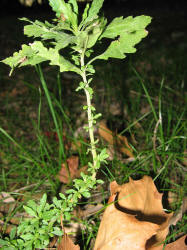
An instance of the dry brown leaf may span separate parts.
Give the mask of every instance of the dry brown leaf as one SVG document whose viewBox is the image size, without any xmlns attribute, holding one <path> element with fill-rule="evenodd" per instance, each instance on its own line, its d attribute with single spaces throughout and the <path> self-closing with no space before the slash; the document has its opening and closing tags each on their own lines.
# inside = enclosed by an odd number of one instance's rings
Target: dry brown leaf
<svg viewBox="0 0 187 250">
<path fill-rule="evenodd" d="M 182 201 L 182 203 L 179 209 L 175 211 L 175 212 L 170 220 L 170 225 L 176 225 L 178 221 L 180 221 L 182 218 L 184 213 L 186 213 L 187 209 L 187 197 L 185 196 Z M 170 198 L 169 203 L 170 203 L 172 195 L 171 197 L 172 193 L 173 195 L 172 191 L 169 195 L 169 191 L 168 194 L 168 198 L 169 196 L 170 195 Z M 175 199 L 175 196 L 174 197 Z"/>
<path fill-rule="evenodd" d="M 23 86 L 17 86 L 13 88 L 9 94 L 9 96 L 13 97 L 17 97 L 15 96 L 26 94 L 24 93 L 28 92 L 28 88 L 27 88 Z"/>
<path fill-rule="evenodd" d="M 165 250 L 186 250 L 187 248 L 187 235 L 184 235 L 184 236 L 180 238 L 174 242 L 170 243 L 171 244 L 166 245 Z"/>
<path fill-rule="evenodd" d="M 132 148 L 130 146 L 126 137 L 125 136 L 117 135 L 116 138 L 114 137 L 113 132 L 109 129 L 107 128 L 106 123 L 104 120 L 102 120 L 99 125 L 99 127 L 98 132 L 101 137 L 106 140 L 109 144 L 110 145 L 114 146 L 116 143 L 116 145 L 120 152 L 124 153 L 125 154 L 131 158 L 134 158 L 134 156 L 132 152 Z"/>
<path fill-rule="evenodd" d="M 95 245 L 94 250 L 120 250 L 124 249 L 128 250 L 133 249 L 147 250 L 154 249 L 161 249 L 162 245 L 158 246 L 165 238 L 168 232 L 169 222 L 172 214 L 167 214 L 163 211 L 162 202 L 162 194 L 158 193 L 153 181 L 150 177 L 144 176 L 141 180 L 135 181 L 130 178 L 129 183 L 120 186 L 116 182 L 112 182 L 110 187 L 112 195 L 109 200 L 109 204 L 104 213 L 99 229 Z"/>
<path fill-rule="evenodd" d="M 70 173 L 68 175 L 68 171 L 65 164 L 63 162 L 61 166 L 62 166 L 61 170 L 59 172 L 58 177 L 61 182 L 65 183 L 69 183 L 70 179 L 69 181 L 69 175 L 70 174 L 71 179 L 74 179 L 77 171 L 78 170 L 79 158 L 76 156 L 72 156 L 68 159 L 67 160 L 67 165 L 69 169 L 69 172 Z"/>
<path fill-rule="evenodd" d="M 100 136 L 104 139 L 110 144 L 113 145 L 114 143 L 114 138 L 112 132 L 112 131 L 107 128 L 106 123 L 103 119 L 99 124 L 99 129 L 98 131 Z"/>
<path fill-rule="evenodd" d="M 79 161 L 79 160 L 78 156 L 71 156 L 71 157 L 67 159 L 67 166 L 68 166 L 71 179 L 74 179 L 80 177 L 80 173 L 83 172 L 85 173 L 87 169 L 87 166 L 81 167 L 83 168 L 78 169 Z M 70 180 L 69 181 L 69 176 L 68 172 L 64 163 L 60 166 L 62 166 L 61 170 L 60 170 L 58 175 L 57 178 L 62 182 L 68 184 Z"/>
<path fill-rule="evenodd" d="M 80 150 L 82 145 L 81 141 L 76 141 L 76 143 L 74 142 L 72 142 L 70 146 L 71 150 L 76 151 L 76 152 Z"/>
<path fill-rule="evenodd" d="M 7 213 L 14 210 L 16 204 L 15 203 L 15 199 L 9 194 L 5 192 L 1 192 L 0 195 L 0 210 L 1 212 L 5 212 Z"/>
<path fill-rule="evenodd" d="M 0 224 L 0 232 L 2 232 L 6 234 L 10 234 L 10 233 L 15 226 L 16 225 L 13 225 L 7 224 L 6 227 L 2 224 Z"/>
<path fill-rule="evenodd" d="M 64 233 L 64 235 L 61 241 L 58 245 L 57 250 L 78 250 L 80 249 L 79 245 L 75 245 L 71 239 L 70 239 L 66 233 Z"/>
<path fill-rule="evenodd" d="M 132 149 L 128 143 L 128 141 L 126 137 L 125 136 L 117 135 L 117 143 L 120 148 L 119 149 L 121 152 L 125 154 L 131 158 L 134 158 L 134 155 L 132 153 Z"/>
</svg>

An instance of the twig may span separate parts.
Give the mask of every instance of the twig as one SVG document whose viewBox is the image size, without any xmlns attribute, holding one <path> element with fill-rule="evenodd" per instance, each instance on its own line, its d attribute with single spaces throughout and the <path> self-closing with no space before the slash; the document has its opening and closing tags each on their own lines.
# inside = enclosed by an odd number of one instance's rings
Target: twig
<svg viewBox="0 0 187 250">
<path fill-rule="evenodd" d="M 153 142 L 153 149 L 157 160 L 161 163 L 161 162 L 159 155 L 157 154 L 156 143 L 157 138 L 156 135 L 157 137 L 157 132 L 159 125 L 161 122 L 161 118 L 159 118 L 155 126 L 154 131 L 153 140 L 152 138 Z"/>
<path fill-rule="evenodd" d="M 11 193 L 19 193 L 20 191 L 24 191 L 24 190 L 32 188 L 38 185 L 39 184 L 36 183 L 26 186 L 20 188 L 10 192 Z M 46 183 L 45 184 L 46 186 Z"/>
</svg>

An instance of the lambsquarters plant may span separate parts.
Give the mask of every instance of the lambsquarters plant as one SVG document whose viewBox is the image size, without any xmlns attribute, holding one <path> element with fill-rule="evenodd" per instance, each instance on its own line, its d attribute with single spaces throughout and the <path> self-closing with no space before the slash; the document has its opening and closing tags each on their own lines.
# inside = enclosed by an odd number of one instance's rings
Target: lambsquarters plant
<svg viewBox="0 0 187 250">
<path fill-rule="evenodd" d="M 142 15 L 135 17 L 130 16 L 126 18 L 120 17 L 115 18 L 108 25 L 106 17 L 98 14 L 101 8 L 104 0 L 93 0 L 91 4 L 87 4 L 80 19 L 76 0 L 70 0 L 66 2 L 63 0 L 49 0 L 49 3 L 56 15 L 56 19 L 52 23 L 36 21 L 31 21 L 26 18 L 20 19 L 29 23 L 24 28 L 24 34 L 35 39 L 35 41 L 27 45 L 23 44 L 21 50 L 14 53 L 12 57 L 7 58 L 2 62 L 11 66 L 11 73 L 17 67 L 21 67 L 29 65 L 37 65 L 45 61 L 49 61 L 49 64 L 59 66 L 60 72 L 68 71 L 72 71 L 81 76 L 82 80 L 76 90 L 77 91 L 84 90 L 86 97 L 87 105 L 82 108 L 87 111 L 88 125 L 85 129 L 89 132 L 90 142 L 90 150 L 93 161 L 88 163 L 88 174 L 81 173 L 81 178 L 73 180 L 73 188 L 66 192 L 67 195 L 59 194 L 60 199 L 54 198 L 52 204 L 48 204 L 46 194 L 42 198 L 38 206 L 32 199 L 24 208 L 33 218 L 22 222 L 17 229 L 12 230 L 10 237 L 0 241 L 0 245 L 7 249 L 15 249 L 25 249 L 46 248 L 50 241 L 50 238 L 56 235 L 61 236 L 63 233 L 60 224 L 60 219 L 68 221 L 71 219 L 71 212 L 79 200 L 82 196 L 88 198 L 92 189 L 101 181 L 96 179 L 96 173 L 99 168 L 101 163 L 106 163 L 107 154 L 105 148 L 98 153 L 96 147 L 97 142 L 94 137 L 93 125 L 101 114 L 97 114 L 91 102 L 94 94 L 91 85 L 93 77 L 95 72 L 93 64 L 96 60 L 107 60 L 110 58 L 115 58 L 124 59 L 128 53 L 134 53 L 136 50 L 135 45 L 141 41 L 148 33 L 145 29 L 147 25 L 151 22 L 151 17 Z M 106 38 L 110 42 L 108 47 L 100 55 L 93 49 L 96 43 L 101 44 Z M 67 59 L 64 55 L 64 51 L 68 47 L 70 52 Z"/>
</svg>

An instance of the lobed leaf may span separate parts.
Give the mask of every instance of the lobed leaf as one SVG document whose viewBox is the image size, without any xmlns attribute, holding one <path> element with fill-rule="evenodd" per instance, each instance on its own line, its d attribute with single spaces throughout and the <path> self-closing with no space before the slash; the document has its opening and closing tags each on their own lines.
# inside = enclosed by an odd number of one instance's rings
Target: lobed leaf
<svg viewBox="0 0 187 250">
<path fill-rule="evenodd" d="M 101 19 L 97 19 L 91 26 L 89 31 L 89 27 L 88 30 L 88 31 L 87 30 L 86 28 L 87 33 L 88 32 L 88 37 L 88 41 L 87 48 L 89 48 L 93 47 L 102 33 L 105 26 L 107 22 L 105 18 L 99 18 Z"/>
<path fill-rule="evenodd" d="M 69 22 L 72 26 L 74 31 L 77 31 L 78 21 L 77 17 L 78 15 L 78 8 L 77 4 L 75 0 L 70 0 L 69 2 L 71 3 L 65 3 L 65 1 L 63 0 L 49 0 L 49 3 L 53 10 L 54 11 L 56 12 L 56 17 L 64 19 L 61 21 L 65 22 Z M 73 5 L 73 10 L 72 8 Z"/>
<path fill-rule="evenodd" d="M 111 39 L 116 37 L 122 35 L 127 32 L 127 33 L 131 33 L 136 32 L 136 31 L 145 29 L 145 28 L 151 21 L 151 17 L 149 16 L 142 15 L 134 18 L 131 16 L 128 17 L 123 19 L 123 17 L 118 17 L 114 19 L 113 20 L 106 28 L 102 35 L 101 35 L 100 39 L 104 38 L 111 38 Z"/>
<path fill-rule="evenodd" d="M 127 25 L 123 26 L 124 25 L 120 26 L 121 25 L 117 22 L 122 19 L 120 19 L 114 22 L 119 24 L 116 28 L 116 30 L 114 29 L 115 25 L 111 25 L 110 29 L 107 32 L 107 28 L 105 31 L 102 35 L 102 37 L 113 38 L 117 36 L 119 36 L 119 38 L 112 42 L 111 43 L 104 53 L 103 53 L 96 58 L 98 59 L 102 59 L 107 60 L 109 57 L 122 59 L 126 57 L 126 53 L 132 53 L 136 52 L 136 48 L 134 46 L 138 43 L 145 37 L 147 36 L 148 32 L 144 29 L 145 25 L 146 25 L 150 22 L 151 18 L 143 16 L 141 16 L 142 21 L 141 25 L 137 23 L 137 18 L 134 23 L 134 19 L 130 18 L 129 20 L 131 20 L 131 26 L 130 23 L 127 29 Z M 108 32 L 111 31 L 111 34 Z M 124 29 L 123 31 L 122 26 Z"/>
<path fill-rule="evenodd" d="M 28 65 L 35 65 L 44 61 L 50 61 L 50 65 L 55 65 L 60 67 L 60 72 L 69 71 L 73 71 L 81 75 L 82 73 L 80 69 L 75 66 L 70 62 L 60 55 L 58 51 L 54 48 L 50 48 L 48 49 L 39 41 L 37 41 L 29 45 L 22 45 L 22 50 L 18 51 L 20 52 L 15 52 L 12 57 L 7 58 L 3 61 L 4 63 L 9 65 L 12 69 L 18 66 L 20 67 Z"/>
<path fill-rule="evenodd" d="M 20 67 L 22 66 L 31 65 L 35 65 L 39 63 L 40 63 L 45 60 L 45 59 L 37 55 L 30 46 L 24 44 L 23 43 L 21 51 L 20 49 L 19 52 L 15 52 L 12 57 L 9 57 L 1 61 L 4 63 L 8 65 L 13 69 L 18 66 Z"/>
<path fill-rule="evenodd" d="M 24 34 L 30 37 L 32 36 L 35 37 L 40 37 L 42 40 L 53 39 L 56 41 L 51 43 L 54 44 L 56 49 L 59 50 L 68 46 L 68 45 L 76 42 L 76 37 L 73 35 L 68 34 L 64 32 L 60 31 L 56 28 L 50 28 L 44 24 L 39 26 L 38 21 L 37 21 L 31 25 L 26 25 L 24 28 Z"/>
<path fill-rule="evenodd" d="M 49 27 L 49 24 L 44 23 L 36 21 L 31 24 L 24 27 L 24 34 L 28 36 L 29 37 L 40 37 L 42 40 L 53 39 L 57 42 L 52 43 L 57 46 L 55 47 L 59 50 L 66 47 L 70 44 L 76 41 L 76 37 L 74 36 L 58 30 L 57 31 L 56 27 Z"/>
<path fill-rule="evenodd" d="M 84 22 L 86 19 L 88 15 L 88 10 L 90 5 L 88 4 L 90 3 L 87 3 L 83 13 L 82 16 L 82 20 L 79 26 L 79 31 L 81 29 L 83 24 L 84 24 Z"/>
<path fill-rule="evenodd" d="M 76 13 L 78 16 L 78 7 L 77 0 L 69 0 L 69 4 L 72 4 L 74 13 Z"/>
<path fill-rule="evenodd" d="M 67 19 L 68 17 L 67 12 L 64 0 L 49 0 L 49 4 L 52 8 L 53 11 L 56 12 L 56 16 L 59 17 L 60 17 L 60 16 L 62 12 Z"/>
<path fill-rule="evenodd" d="M 98 14 L 103 4 L 104 0 L 93 0 L 93 1 L 90 8 L 88 12 L 88 16 L 85 21 L 87 23 L 95 19 L 96 17 L 97 19 L 97 14 Z"/>
</svg>

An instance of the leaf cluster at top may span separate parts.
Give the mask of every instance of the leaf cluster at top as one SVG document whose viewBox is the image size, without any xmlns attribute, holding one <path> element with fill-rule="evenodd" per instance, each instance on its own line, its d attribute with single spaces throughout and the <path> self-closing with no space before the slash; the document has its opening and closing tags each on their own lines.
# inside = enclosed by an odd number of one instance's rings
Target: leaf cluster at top
<svg viewBox="0 0 187 250">
<path fill-rule="evenodd" d="M 87 4 L 82 15 L 81 21 L 79 23 L 79 15 L 77 1 L 75 0 L 69 0 L 67 3 L 63 0 L 49 0 L 49 3 L 55 13 L 57 18 L 53 20 L 53 23 L 37 21 L 31 21 L 26 18 L 22 18 L 23 21 L 29 22 L 29 24 L 24 27 L 24 35 L 38 39 L 28 45 L 23 45 L 20 51 L 14 53 L 12 57 L 7 58 L 1 61 L 10 66 L 13 70 L 16 66 L 20 67 L 28 65 L 35 65 L 44 61 L 49 61 L 50 65 L 54 65 L 59 66 L 60 72 L 67 71 L 73 71 L 82 76 L 82 73 L 80 67 L 81 56 L 90 57 L 94 49 L 90 49 L 95 45 L 97 41 L 101 41 L 105 38 L 112 40 L 106 50 L 87 61 L 87 66 L 97 59 L 107 60 L 109 58 L 117 58 L 121 59 L 125 58 L 127 53 L 134 53 L 136 50 L 135 45 L 141 41 L 148 33 L 145 28 L 151 21 L 151 17 L 142 15 L 134 18 L 130 16 L 126 18 L 120 17 L 115 18 L 108 26 L 106 18 L 98 15 L 104 0 L 93 0 L 92 4 Z M 65 58 L 63 54 L 63 49 L 69 46 L 72 51 L 69 58 Z M 42 41 L 38 41 L 39 38 Z"/>
</svg>

